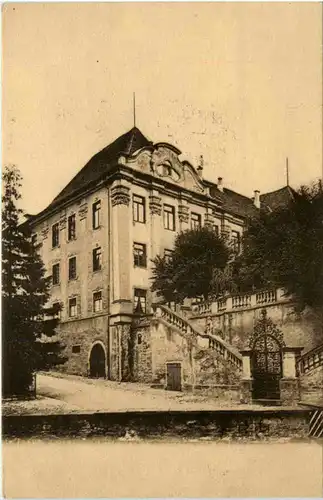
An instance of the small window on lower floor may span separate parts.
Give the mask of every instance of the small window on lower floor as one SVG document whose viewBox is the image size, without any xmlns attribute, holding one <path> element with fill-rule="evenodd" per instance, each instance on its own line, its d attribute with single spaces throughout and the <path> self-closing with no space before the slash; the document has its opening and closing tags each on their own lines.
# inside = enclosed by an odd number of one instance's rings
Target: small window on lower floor
<svg viewBox="0 0 323 500">
<path fill-rule="evenodd" d="M 147 291 L 143 289 L 137 289 L 137 287 L 134 291 L 134 311 L 135 313 L 144 314 L 146 313 L 147 306 L 146 301 Z"/>
<path fill-rule="evenodd" d="M 61 319 L 61 306 L 59 302 L 55 302 L 52 304 L 53 310 L 53 317 L 56 319 Z"/>
<path fill-rule="evenodd" d="M 76 298 L 70 298 L 69 301 L 69 317 L 76 317 L 77 315 L 77 302 Z"/>
<path fill-rule="evenodd" d="M 98 312 L 102 311 L 102 292 L 100 291 L 93 293 L 93 310 L 94 312 Z"/>
<path fill-rule="evenodd" d="M 81 349 L 81 346 L 79 345 L 76 345 L 72 346 L 72 353 L 76 354 L 80 353 Z"/>
</svg>

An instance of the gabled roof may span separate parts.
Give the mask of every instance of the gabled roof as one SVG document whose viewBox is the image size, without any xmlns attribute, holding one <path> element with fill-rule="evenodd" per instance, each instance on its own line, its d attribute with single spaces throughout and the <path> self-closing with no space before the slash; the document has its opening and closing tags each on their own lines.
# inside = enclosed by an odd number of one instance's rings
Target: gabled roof
<svg viewBox="0 0 323 500">
<path fill-rule="evenodd" d="M 297 194 L 290 186 L 286 186 L 272 192 L 267 193 L 260 195 L 260 199 L 261 207 L 266 210 L 266 209 L 272 211 L 283 208 L 287 207 L 291 201 L 295 200 Z"/>
<path fill-rule="evenodd" d="M 259 210 L 255 206 L 252 199 L 238 193 L 229 189 L 225 188 L 221 191 L 217 188 L 217 184 L 207 181 L 203 182 L 210 188 L 210 195 L 215 196 L 221 200 L 221 208 L 227 211 L 247 218 L 252 217 L 258 214 Z"/>
<path fill-rule="evenodd" d="M 51 203 L 41 214 L 52 208 L 57 206 L 71 196 L 86 189 L 112 171 L 117 164 L 120 155 L 130 156 L 138 150 L 144 147 L 152 146 L 153 142 L 146 138 L 138 128 L 134 127 L 126 133 L 122 135 L 91 158 L 86 164 L 54 199 Z M 259 210 L 255 207 L 252 199 L 226 188 L 219 190 L 217 184 L 204 180 L 202 183 L 210 189 L 210 195 L 221 202 L 221 208 L 228 212 L 242 217 L 249 218 L 258 214 Z M 260 196 L 261 206 L 268 210 L 274 210 L 288 204 L 298 194 L 288 186 L 286 187 Z"/>
<path fill-rule="evenodd" d="M 128 156 L 132 155 L 137 150 L 143 147 L 151 145 L 153 143 L 147 139 L 138 128 L 134 127 L 129 131 L 118 138 L 113 142 L 92 157 L 88 162 L 76 175 L 59 194 L 55 197 L 50 206 L 56 205 L 63 200 L 86 186 L 93 181 L 97 180 L 105 173 L 109 172 L 116 163 L 121 154 Z"/>
</svg>

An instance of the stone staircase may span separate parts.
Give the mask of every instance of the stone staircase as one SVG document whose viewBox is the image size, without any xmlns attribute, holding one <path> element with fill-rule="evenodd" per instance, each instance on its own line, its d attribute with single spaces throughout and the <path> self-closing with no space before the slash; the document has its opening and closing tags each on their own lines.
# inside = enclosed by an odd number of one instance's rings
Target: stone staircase
<svg viewBox="0 0 323 500">
<path fill-rule="evenodd" d="M 321 344 L 300 357 L 297 363 L 300 380 L 301 394 L 301 403 L 309 404 L 323 409 L 323 344 Z M 323 420 L 323 412 L 322 414 L 322 422 Z"/>
<path fill-rule="evenodd" d="M 254 302 L 258 305 L 266 305 L 277 301 L 278 297 L 282 299 L 284 294 L 270 291 L 255 293 L 253 297 L 232 297 L 230 300 L 226 299 L 226 304 L 222 301 L 218 301 L 216 305 L 205 303 L 195 304 L 191 307 L 183 307 L 175 304 L 169 307 L 164 304 L 157 303 L 153 305 L 153 316 L 156 321 L 160 321 L 167 327 L 177 332 L 183 337 L 187 339 L 191 339 L 194 345 L 202 350 L 206 356 L 212 356 L 212 352 L 216 356 L 221 358 L 237 375 L 242 372 L 242 357 L 237 349 L 218 335 L 212 333 L 195 321 L 197 315 L 203 315 L 208 316 L 216 311 L 218 313 L 225 308 L 229 307 L 235 309 L 249 305 Z M 323 344 L 322 344 L 300 356 L 297 362 L 301 391 L 301 399 L 305 404 L 309 403 L 323 405 Z"/>
<path fill-rule="evenodd" d="M 298 362 L 299 374 L 305 374 L 319 367 L 323 367 L 323 344 L 322 344 L 307 352 L 299 358 Z"/>
<path fill-rule="evenodd" d="M 154 304 L 153 309 L 155 318 L 163 321 L 166 325 L 179 331 L 184 337 L 191 337 L 195 341 L 197 346 L 203 347 L 207 347 L 213 350 L 229 363 L 239 370 L 242 370 L 242 357 L 238 351 L 232 346 L 226 342 L 219 336 L 214 334 L 203 332 L 199 327 L 195 325 L 180 312 L 179 311 L 175 311 L 165 305 L 159 304 Z"/>
</svg>

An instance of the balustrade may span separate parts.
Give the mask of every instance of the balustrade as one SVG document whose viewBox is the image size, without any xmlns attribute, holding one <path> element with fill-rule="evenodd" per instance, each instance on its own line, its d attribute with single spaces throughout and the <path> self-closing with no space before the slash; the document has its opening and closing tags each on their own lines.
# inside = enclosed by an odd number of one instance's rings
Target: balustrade
<svg viewBox="0 0 323 500">
<path fill-rule="evenodd" d="M 298 359 L 298 366 L 300 373 L 305 373 L 319 366 L 323 366 L 323 344 L 319 346 L 306 353 Z"/>
<path fill-rule="evenodd" d="M 260 305 L 272 303 L 277 301 L 277 295 L 276 290 L 267 290 L 263 291 L 256 293 L 256 304 L 260 304 Z"/>
<path fill-rule="evenodd" d="M 218 312 L 221 312 L 226 310 L 227 308 L 227 299 L 225 298 L 223 299 L 221 299 L 217 301 L 217 306 L 218 304 L 217 308 Z"/>
<path fill-rule="evenodd" d="M 240 309 L 247 309 L 253 307 L 260 307 L 268 304 L 272 304 L 286 300 L 283 290 L 279 289 L 274 290 L 265 290 L 254 293 L 248 293 L 239 295 L 229 296 L 219 299 L 213 303 L 205 302 L 194 304 L 192 308 L 193 316 L 222 313 L 228 311 Z"/>
<path fill-rule="evenodd" d="M 233 309 L 242 308 L 246 308 L 251 307 L 251 295 L 247 294 L 249 295 L 239 295 L 232 297 L 232 307 Z"/>
</svg>

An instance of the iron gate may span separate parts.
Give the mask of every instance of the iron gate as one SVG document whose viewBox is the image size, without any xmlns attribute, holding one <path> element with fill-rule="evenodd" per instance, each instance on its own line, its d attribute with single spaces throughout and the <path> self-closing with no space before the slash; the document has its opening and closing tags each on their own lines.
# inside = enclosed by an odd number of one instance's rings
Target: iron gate
<svg viewBox="0 0 323 500">
<path fill-rule="evenodd" d="M 253 393 L 253 399 L 260 400 L 280 400 L 280 391 L 279 382 L 282 377 L 282 351 L 281 346 L 277 339 L 271 335 L 265 333 L 257 338 L 256 338 L 253 346 L 252 361 Z"/>
</svg>

